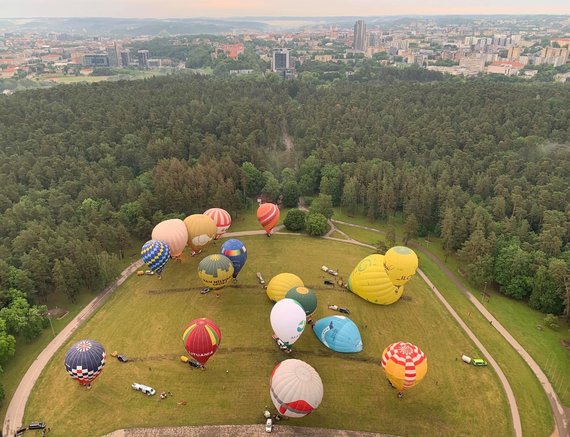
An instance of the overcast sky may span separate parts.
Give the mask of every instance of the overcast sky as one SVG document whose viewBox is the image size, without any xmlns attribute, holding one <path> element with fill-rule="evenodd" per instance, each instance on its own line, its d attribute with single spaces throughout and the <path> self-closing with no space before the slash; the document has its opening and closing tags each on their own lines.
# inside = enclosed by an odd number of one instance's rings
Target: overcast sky
<svg viewBox="0 0 570 437">
<path fill-rule="evenodd" d="M 450 14 L 570 14 L 570 0 L 466 0 L 407 0 L 403 1 L 385 0 L 0 0 L 0 18 L 31 17 L 121 17 L 144 18 L 234 17 L 253 16 L 381 16 L 385 15 Z"/>
</svg>

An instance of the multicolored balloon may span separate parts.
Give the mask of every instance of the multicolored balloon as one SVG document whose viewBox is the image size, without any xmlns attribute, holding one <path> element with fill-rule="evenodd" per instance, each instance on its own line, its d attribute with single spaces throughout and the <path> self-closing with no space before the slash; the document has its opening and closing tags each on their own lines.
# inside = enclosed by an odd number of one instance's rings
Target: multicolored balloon
<svg viewBox="0 0 570 437">
<path fill-rule="evenodd" d="M 148 266 L 150 269 L 160 275 L 170 258 L 170 248 L 166 242 L 159 240 L 148 240 L 143 246 L 141 250 L 141 256 L 143 260 Z"/>
<path fill-rule="evenodd" d="M 155 226 L 152 232 L 152 240 L 161 240 L 168 244 L 170 251 L 170 255 L 175 258 L 180 256 L 187 244 L 188 238 L 188 232 L 186 226 L 182 220 L 178 219 L 169 219 L 161 222 Z"/>
<path fill-rule="evenodd" d="M 205 318 L 200 318 L 190 322 L 188 326 L 184 331 L 182 337 L 186 351 L 190 356 L 203 365 L 204 365 L 217 350 L 221 341 L 221 331 L 215 322 Z"/>
<path fill-rule="evenodd" d="M 270 314 L 270 322 L 276 336 L 283 341 L 285 345 L 289 346 L 296 342 L 304 331 L 306 324 L 306 317 L 304 309 L 296 300 L 284 298 L 274 305 Z"/>
<path fill-rule="evenodd" d="M 258 221 L 265 231 L 267 235 L 270 235 L 272 230 L 279 221 L 280 213 L 279 208 L 275 204 L 269 203 L 264 203 L 259 206 L 257 212 L 257 217 Z"/>
<path fill-rule="evenodd" d="M 236 278 L 243 267 L 247 259 L 247 251 L 245 246 L 240 240 L 236 239 L 231 239 L 224 242 L 221 248 L 221 254 L 229 258 L 232 263 L 234 267 L 233 277 Z"/>
<path fill-rule="evenodd" d="M 215 239 L 217 239 L 225 233 L 230 226 L 232 222 L 230 214 L 226 210 L 219 208 L 210 208 L 203 213 L 213 219 L 217 227 L 217 231 Z"/>
<path fill-rule="evenodd" d="M 106 362 L 106 354 L 104 348 L 99 342 L 92 340 L 81 340 L 73 345 L 66 353 L 64 362 L 67 373 L 74 379 L 78 381 L 80 385 L 88 386 L 96 378 L 100 375 Z"/>
<path fill-rule="evenodd" d="M 381 363 L 386 375 L 392 386 L 402 393 L 418 384 L 425 376 L 428 370 L 427 359 L 425 355 L 418 346 L 404 342 L 397 342 L 391 344 L 383 351 Z"/>
<path fill-rule="evenodd" d="M 314 368 L 308 364 L 300 360 L 294 359 L 287 359 L 278 364 L 274 369 L 271 375 L 270 384 L 270 395 L 274 405 L 281 415 L 289 417 L 298 418 L 306 416 L 316 409 L 321 403 L 323 396 L 323 386 L 321 378 Z"/>
<path fill-rule="evenodd" d="M 300 287 L 304 286 L 303 280 L 296 275 L 289 273 L 280 273 L 274 277 L 270 280 L 267 286 L 266 292 L 268 296 L 272 301 L 276 302 L 284 298 L 288 291 L 296 287 Z"/>
<path fill-rule="evenodd" d="M 347 317 L 335 315 L 323 318 L 317 321 L 313 327 L 313 331 L 317 337 L 325 346 L 334 351 L 345 353 L 356 353 L 362 351 L 363 345 L 360 333 L 355 323 Z"/>
<path fill-rule="evenodd" d="M 211 217 L 203 214 L 194 214 L 185 218 L 184 222 L 187 228 L 188 234 L 188 246 L 191 247 L 194 252 L 199 252 L 213 241 L 216 235 L 217 229 L 215 222 Z"/>
<path fill-rule="evenodd" d="M 306 287 L 302 286 L 298 286 L 290 289 L 286 294 L 285 298 L 293 299 L 300 303 L 304 310 L 306 315 L 308 316 L 312 315 L 315 311 L 317 307 L 317 299 L 316 295 L 314 291 Z"/>
<path fill-rule="evenodd" d="M 216 289 L 222 288 L 229 282 L 233 275 L 234 269 L 232 262 L 226 256 L 219 254 L 214 254 L 208 256 L 201 260 L 198 266 L 198 274 L 204 285 L 209 288 Z"/>
</svg>

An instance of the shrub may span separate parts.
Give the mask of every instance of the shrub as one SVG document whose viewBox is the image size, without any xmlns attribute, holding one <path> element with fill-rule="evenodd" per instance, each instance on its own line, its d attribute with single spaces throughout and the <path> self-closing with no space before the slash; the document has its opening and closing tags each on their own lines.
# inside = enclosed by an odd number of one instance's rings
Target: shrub
<svg viewBox="0 0 570 437">
<path fill-rule="evenodd" d="M 284 221 L 284 224 L 287 230 L 296 232 L 305 229 L 305 216 L 306 214 L 302 211 L 298 209 L 292 209 L 287 212 L 286 217 Z"/>
<path fill-rule="evenodd" d="M 327 218 L 323 214 L 317 213 L 312 212 L 307 215 L 305 224 L 306 228 L 308 234 L 314 236 L 322 236 L 327 232 L 328 228 Z"/>
<path fill-rule="evenodd" d="M 549 327 L 551 329 L 555 330 L 559 328 L 558 318 L 555 315 L 551 314 L 547 314 L 543 321 L 545 325 Z"/>
</svg>

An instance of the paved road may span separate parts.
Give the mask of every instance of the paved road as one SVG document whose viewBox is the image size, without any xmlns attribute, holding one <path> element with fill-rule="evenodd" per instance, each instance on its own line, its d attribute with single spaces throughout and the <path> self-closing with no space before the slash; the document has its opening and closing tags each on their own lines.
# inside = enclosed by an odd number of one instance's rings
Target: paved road
<svg viewBox="0 0 570 437">
<path fill-rule="evenodd" d="M 103 304 L 107 297 L 135 271 L 143 265 L 142 261 L 138 260 L 125 269 L 114 283 L 109 286 L 95 298 L 67 325 L 63 329 L 48 345 L 39 355 L 30 367 L 20 382 L 11 400 L 7 410 L 3 427 L 3 436 L 7 436 L 12 437 L 16 431 L 22 424 L 25 407 L 31 392 L 37 380 L 44 368 L 52 357 L 57 351 L 71 336 L 81 325 L 88 318 Z"/>
</svg>

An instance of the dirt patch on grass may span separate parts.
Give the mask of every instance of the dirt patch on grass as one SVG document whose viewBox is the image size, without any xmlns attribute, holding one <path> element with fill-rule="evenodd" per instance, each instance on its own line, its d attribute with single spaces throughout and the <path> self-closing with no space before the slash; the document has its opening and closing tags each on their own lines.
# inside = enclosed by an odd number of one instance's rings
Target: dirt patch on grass
<svg viewBox="0 0 570 437">
<path fill-rule="evenodd" d="M 52 318 L 55 318 L 60 319 L 67 315 L 68 311 L 64 309 L 60 308 L 52 308 L 54 309 L 50 309 L 47 311 L 47 315 Z"/>
</svg>

